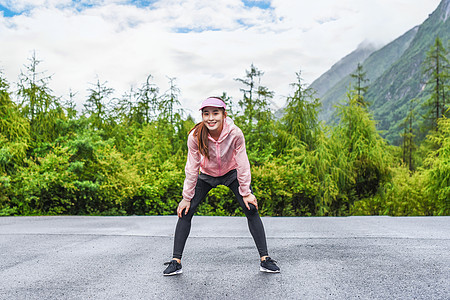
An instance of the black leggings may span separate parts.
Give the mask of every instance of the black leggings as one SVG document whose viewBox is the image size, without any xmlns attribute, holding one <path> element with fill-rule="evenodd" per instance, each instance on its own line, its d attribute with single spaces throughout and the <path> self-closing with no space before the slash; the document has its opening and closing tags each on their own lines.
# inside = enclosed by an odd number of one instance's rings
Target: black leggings
<svg viewBox="0 0 450 300">
<path fill-rule="evenodd" d="M 220 184 L 229 187 L 233 192 L 237 198 L 247 218 L 249 230 L 252 235 L 260 256 L 267 256 L 268 254 L 265 233 L 263 225 L 256 208 L 253 204 L 249 204 L 251 209 L 249 211 L 244 203 L 243 198 L 239 192 L 239 183 L 237 179 L 237 175 L 236 170 L 233 170 L 220 177 L 214 177 L 204 174 L 199 175 L 195 189 L 194 197 L 192 198 L 190 207 L 188 212 L 185 216 L 185 210 L 183 210 L 181 219 L 179 217 L 176 227 L 174 240 L 173 257 L 176 258 L 181 259 L 185 244 L 190 232 L 192 218 L 195 213 L 198 206 L 206 197 L 209 191 Z"/>
</svg>

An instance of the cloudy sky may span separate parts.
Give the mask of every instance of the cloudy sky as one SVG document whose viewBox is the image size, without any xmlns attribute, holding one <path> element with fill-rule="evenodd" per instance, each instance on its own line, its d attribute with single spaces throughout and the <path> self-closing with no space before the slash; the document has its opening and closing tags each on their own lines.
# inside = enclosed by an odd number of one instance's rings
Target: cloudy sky
<svg viewBox="0 0 450 300">
<path fill-rule="evenodd" d="M 276 0 L 269 1 L 235 0 L 210 1 L 206 0 L 73 0 L 0 0 L 0 68 L 14 89 L 19 75 L 34 51 L 41 62 L 39 70 L 53 76 L 50 85 L 56 96 L 68 97 L 69 91 L 78 92 L 75 99 L 80 110 L 86 98 L 88 88 L 99 80 L 116 90 L 116 95 L 121 95 L 133 87 L 140 87 L 150 73 L 162 93 L 169 88 L 168 78 L 176 78 L 176 83 L 181 92 L 179 99 L 184 109 L 195 116 L 202 99 L 210 95 L 220 95 L 224 92 L 233 97 L 235 103 L 241 96 L 239 89 L 241 85 L 233 79 L 243 78 L 252 63 L 263 72 L 262 83 L 275 93 L 274 101 L 277 106 L 283 106 L 287 95 L 291 93 L 289 84 L 296 81 L 295 73 L 301 70 L 305 83 L 310 83 L 327 70 L 336 62 L 365 42 L 384 45 L 425 20 L 437 7 L 440 0 Z"/>
</svg>

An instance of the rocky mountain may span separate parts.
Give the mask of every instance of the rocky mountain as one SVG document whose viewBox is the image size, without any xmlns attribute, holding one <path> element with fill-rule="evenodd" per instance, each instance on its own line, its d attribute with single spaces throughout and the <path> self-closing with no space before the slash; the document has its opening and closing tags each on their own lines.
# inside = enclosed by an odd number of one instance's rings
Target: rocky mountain
<svg viewBox="0 0 450 300">
<path fill-rule="evenodd" d="M 363 61 L 378 48 L 372 44 L 368 43 L 362 43 L 352 52 L 343 58 L 335 64 L 326 72 L 314 81 L 310 86 L 312 88 L 317 92 L 317 96 L 321 98 L 344 77 L 352 73 L 355 69 L 358 63 Z"/>
<path fill-rule="evenodd" d="M 378 129 L 383 131 L 386 138 L 392 143 L 399 144 L 401 127 L 400 124 L 407 114 L 409 109 L 410 101 L 416 99 L 412 107 L 417 109 L 419 119 L 422 104 L 430 95 L 430 89 L 425 88 L 422 65 L 428 51 L 434 42 L 437 35 L 442 40 L 444 47 L 448 48 L 450 44 L 450 0 L 442 0 L 439 6 L 419 28 L 413 40 L 401 57 L 370 85 L 365 97 L 370 102 L 374 117 L 378 122 Z"/>
<path fill-rule="evenodd" d="M 354 56 L 356 59 L 351 61 L 345 58 L 342 59 L 329 70 L 312 83 L 310 87 L 316 90 L 318 96 L 321 100 L 322 104 L 322 110 L 318 118 L 326 121 L 330 120 L 334 111 L 334 105 L 346 98 L 346 94 L 349 88 L 350 84 L 354 84 L 350 74 L 355 71 L 358 63 L 361 63 L 368 79 L 368 84 L 372 83 L 391 66 L 394 62 L 398 60 L 410 44 L 418 30 L 417 26 L 379 50 L 373 49 L 366 58 Z M 334 78 L 339 77 L 335 84 L 325 89 L 322 82 L 328 78 Z M 337 65 L 345 65 L 346 72 L 339 76 L 336 72 L 334 67 Z M 349 56 L 358 51 L 358 49 L 353 52 Z"/>
<path fill-rule="evenodd" d="M 344 58 L 316 80 L 309 86 L 317 91 L 317 95 L 322 101 L 322 111 L 319 116 L 321 120 L 329 121 L 333 119 L 334 105 L 345 100 L 350 84 L 354 84 L 350 76 L 356 69 L 358 62 L 362 63 L 368 82 L 369 88 L 364 98 L 371 103 L 370 109 L 378 123 L 378 128 L 383 131 L 383 135 L 392 143 L 398 144 L 400 137 L 400 123 L 406 117 L 411 99 L 417 99 L 414 104 L 419 107 L 429 96 L 430 91 L 424 87 L 422 71 L 422 63 L 436 36 L 440 37 L 445 47 L 450 46 L 450 0 L 442 0 L 437 9 L 419 26 L 413 28 L 395 40 L 383 47 L 371 53 L 364 59 L 349 60 L 348 56 Z M 338 70 L 345 70 L 345 72 L 338 73 Z M 328 80 L 332 84 L 325 84 Z M 341 66 L 345 64 L 345 68 Z"/>
</svg>

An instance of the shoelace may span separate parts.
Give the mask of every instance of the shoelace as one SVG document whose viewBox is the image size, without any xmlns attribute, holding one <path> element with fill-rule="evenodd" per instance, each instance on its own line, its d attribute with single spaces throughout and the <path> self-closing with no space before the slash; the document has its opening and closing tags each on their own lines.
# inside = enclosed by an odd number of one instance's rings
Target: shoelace
<svg viewBox="0 0 450 300">
<path fill-rule="evenodd" d="M 178 262 L 174 260 L 167 262 L 164 263 L 164 265 L 177 264 Z"/>
<path fill-rule="evenodd" d="M 277 261 L 272 259 L 269 257 L 267 258 L 266 258 L 265 262 L 268 263 L 276 263 Z"/>
</svg>

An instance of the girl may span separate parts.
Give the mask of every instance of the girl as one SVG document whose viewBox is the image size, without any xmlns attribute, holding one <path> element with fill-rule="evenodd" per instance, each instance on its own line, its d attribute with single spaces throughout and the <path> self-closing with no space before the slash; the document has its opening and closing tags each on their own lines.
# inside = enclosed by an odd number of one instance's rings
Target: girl
<svg viewBox="0 0 450 300">
<path fill-rule="evenodd" d="M 182 273 L 181 259 L 183 250 L 191 228 L 191 220 L 198 206 L 204 199 L 211 189 L 220 185 L 225 185 L 233 191 L 247 218 L 249 229 L 253 237 L 261 259 L 260 271 L 274 273 L 281 272 L 275 261 L 268 256 L 264 227 L 257 211 L 258 207 L 256 197 L 252 194 L 250 166 L 246 152 L 245 141 L 242 132 L 227 115 L 225 103 L 218 97 L 209 97 L 201 104 L 202 117 L 203 121 L 199 123 L 190 131 L 188 139 L 188 156 L 185 169 L 186 177 L 184 182 L 183 197 L 177 208 L 178 220 L 175 232 L 173 254 L 173 259 L 166 263 L 167 267 L 164 271 L 163 275 L 174 275 Z"/>
</svg>

